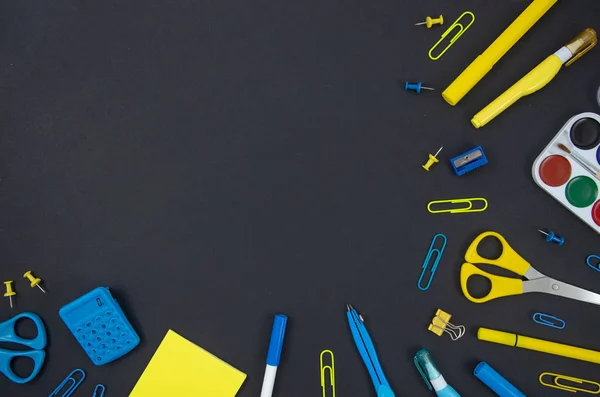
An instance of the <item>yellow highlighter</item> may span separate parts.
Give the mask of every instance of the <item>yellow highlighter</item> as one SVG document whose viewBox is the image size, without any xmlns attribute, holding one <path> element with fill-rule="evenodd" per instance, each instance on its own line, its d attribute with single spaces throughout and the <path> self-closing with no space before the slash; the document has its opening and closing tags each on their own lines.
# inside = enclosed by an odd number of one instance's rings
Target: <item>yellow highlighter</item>
<svg viewBox="0 0 600 397">
<path fill-rule="evenodd" d="M 541 352 L 593 363 L 600 364 L 600 352 L 588 349 L 568 345 L 544 340 L 496 330 L 485 328 L 479 328 L 477 336 L 479 340 Z"/>
<path fill-rule="evenodd" d="M 477 128 L 483 127 L 522 97 L 529 95 L 539 90 L 548 84 L 560 70 L 564 63 L 566 67 L 570 65 L 594 47 L 597 42 L 597 36 L 594 29 L 588 28 L 581 33 L 568 43 L 546 59 L 496 99 L 474 116 L 471 122 Z"/>
</svg>

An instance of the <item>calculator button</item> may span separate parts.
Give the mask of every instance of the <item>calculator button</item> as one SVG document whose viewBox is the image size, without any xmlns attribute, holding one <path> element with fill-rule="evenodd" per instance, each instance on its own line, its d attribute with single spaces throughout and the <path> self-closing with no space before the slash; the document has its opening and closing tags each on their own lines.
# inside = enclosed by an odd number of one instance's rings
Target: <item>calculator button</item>
<svg viewBox="0 0 600 397">
<path fill-rule="evenodd" d="M 83 334 L 79 336 L 79 338 L 81 341 L 85 341 L 86 340 L 86 336 L 87 335 Z"/>
<path fill-rule="evenodd" d="M 111 331 L 106 331 L 106 335 L 110 337 L 112 335 Z"/>
<path fill-rule="evenodd" d="M 122 348 L 122 346 L 120 345 L 118 345 L 114 348 L 117 350 L 121 350 Z"/>
<path fill-rule="evenodd" d="M 96 359 L 96 361 L 100 362 L 101 360 L 102 362 L 102 357 L 101 356 L 97 356 Z"/>
<path fill-rule="evenodd" d="M 78 327 L 77 329 L 76 327 L 76 332 L 79 333 L 83 331 L 84 330 L 80 327 Z"/>
<path fill-rule="evenodd" d="M 104 329 L 108 326 L 106 324 L 102 324 L 99 326 L 103 329 Z"/>
<path fill-rule="evenodd" d="M 95 319 L 96 323 L 100 323 L 102 321 L 102 317 L 101 316 L 97 316 Z"/>
<path fill-rule="evenodd" d="M 92 322 L 89 321 L 85 323 L 85 326 L 88 327 L 92 326 Z"/>
<path fill-rule="evenodd" d="M 112 316 L 113 312 L 112 314 L 112 311 L 106 311 L 106 316 L 110 316 L 108 317 Z"/>
<path fill-rule="evenodd" d="M 92 329 L 91 332 L 92 334 L 96 334 L 98 332 L 94 329 Z"/>
<path fill-rule="evenodd" d="M 112 338 L 110 342 L 113 344 L 117 342 L 117 340 L 113 338 L 113 340 Z"/>
<path fill-rule="evenodd" d="M 120 335 L 121 338 L 124 338 L 128 336 L 126 332 L 122 332 Z"/>
</svg>

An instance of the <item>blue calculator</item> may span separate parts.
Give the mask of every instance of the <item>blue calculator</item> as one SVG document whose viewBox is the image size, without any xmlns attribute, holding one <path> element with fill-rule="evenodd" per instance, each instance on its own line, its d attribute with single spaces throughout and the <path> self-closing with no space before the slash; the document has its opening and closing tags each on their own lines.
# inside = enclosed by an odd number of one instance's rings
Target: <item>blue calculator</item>
<svg viewBox="0 0 600 397">
<path fill-rule="evenodd" d="M 139 344 L 140 339 L 123 312 L 120 306 L 110 293 L 107 287 L 99 287 L 59 309 L 59 315 L 95 365 L 100 366 L 116 360 L 133 350 Z"/>
</svg>

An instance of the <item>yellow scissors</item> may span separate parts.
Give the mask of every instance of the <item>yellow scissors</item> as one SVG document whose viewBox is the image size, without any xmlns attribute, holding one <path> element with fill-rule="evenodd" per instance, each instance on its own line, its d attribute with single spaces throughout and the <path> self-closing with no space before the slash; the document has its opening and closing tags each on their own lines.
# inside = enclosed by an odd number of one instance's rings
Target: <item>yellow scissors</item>
<svg viewBox="0 0 600 397">
<path fill-rule="evenodd" d="M 483 303 L 497 298 L 525 293 L 536 292 L 551 294 L 594 304 L 600 305 L 600 295 L 546 276 L 537 270 L 517 253 L 507 242 L 503 236 L 496 232 L 488 231 L 477 236 L 466 251 L 465 257 L 466 263 L 462 264 L 460 278 L 462 291 L 466 298 L 475 303 Z M 494 237 L 502 244 L 502 254 L 496 259 L 484 258 L 478 254 L 477 249 L 482 240 L 487 237 Z M 467 285 L 468 279 L 475 275 L 483 276 L 490 281 L 491 288 L 488 294 L 480 298 L 473 297 L 468 290 Z M 525 278 L 526 282 L 520 279 L 494 275 L 477 268 L 473 263 L 490 264 L 513 272 Z"/>
</svg>

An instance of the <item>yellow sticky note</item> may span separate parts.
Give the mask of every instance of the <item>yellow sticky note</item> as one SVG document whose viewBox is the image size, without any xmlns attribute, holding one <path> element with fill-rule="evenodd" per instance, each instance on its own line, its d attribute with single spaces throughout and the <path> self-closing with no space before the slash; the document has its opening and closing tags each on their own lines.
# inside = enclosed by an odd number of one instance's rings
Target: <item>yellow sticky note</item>
<svg viewBox="0 0 600 397">
<path fill-rule="evenodd" d="M 246 375 L 200 347 L 187 340 L 173 331 L 169 330 L 131 393 L 129 397 L 164 397 L 168 396 L 187 397 L 235 397 L 245 379 Z"/>
</svg>

